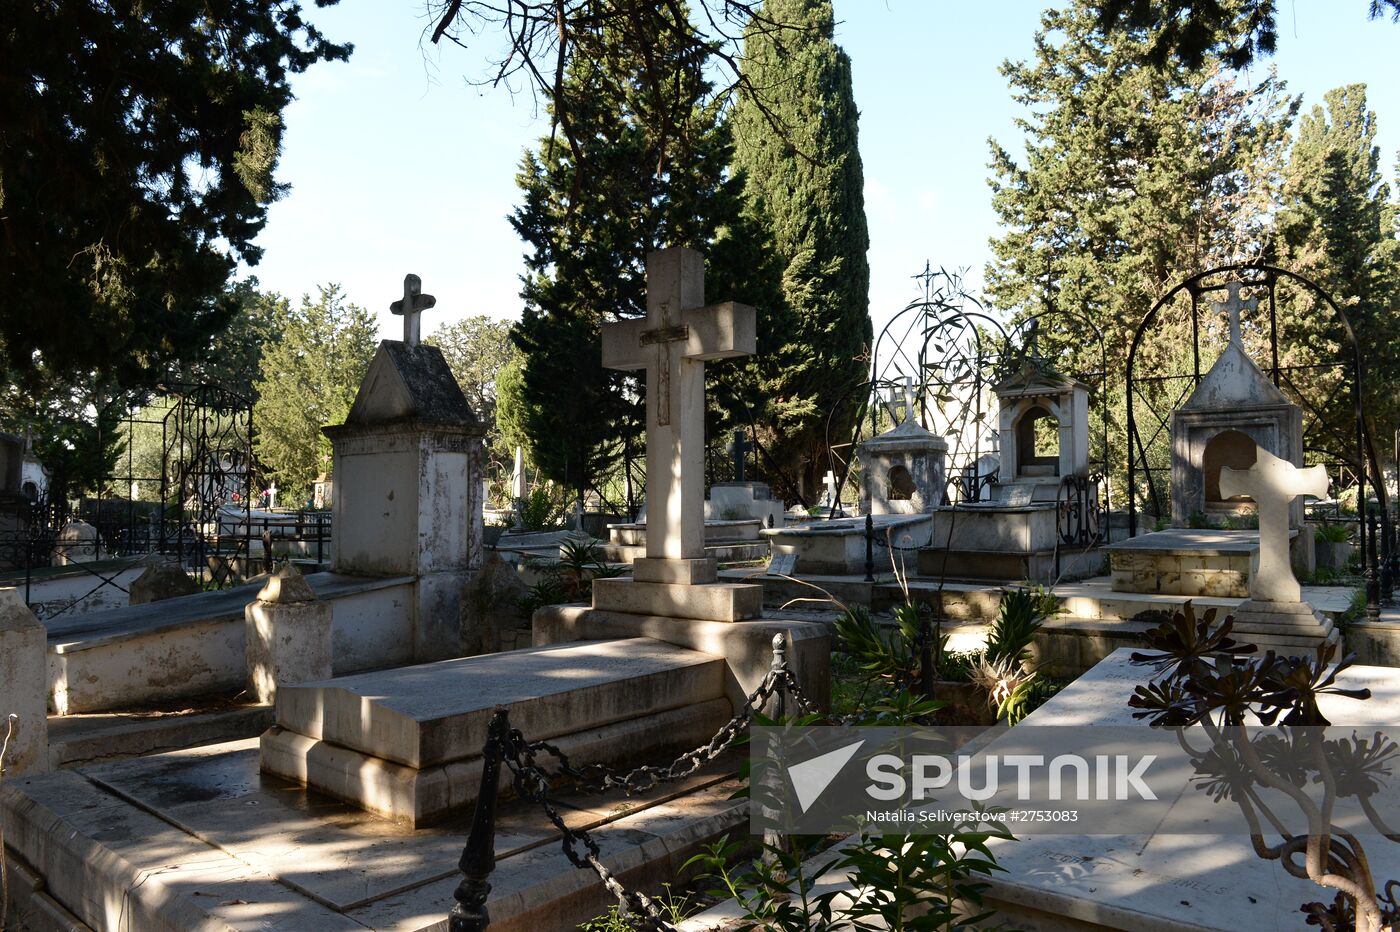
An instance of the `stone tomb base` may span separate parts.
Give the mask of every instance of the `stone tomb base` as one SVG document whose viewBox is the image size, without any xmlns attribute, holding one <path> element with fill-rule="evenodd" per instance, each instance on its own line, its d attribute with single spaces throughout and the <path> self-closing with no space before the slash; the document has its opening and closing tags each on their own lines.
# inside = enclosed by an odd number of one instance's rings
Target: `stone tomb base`
<svg viewBox="0 0 1400 932">
<path fill-rule="evenodd" d="M 1049 584 L 1064 578 L 1082 578 L 1098 574 L 1103 558 L 1099 549 L 1059 544 L 1058 506 L 1054 501 L 1017 505 L 986 503 L 942 507 L 934 513 L 929 545 L 917 554 L 920 576 L 989 581 L 1031 580 Z"/>
<path fill-rule="evenodd" d="M 1251 561 L 1257 556 L 1259 541 L 1257 530 L 1233 530 L 1170 528 L 1106 545 L 1110 560 L 1113 590 L 1125 592 L 1145 592 L 1180 595 L 1244 598 L 1248 596 Z M 1292 535 L 1296 541 L 1299 531 L 1293 530 Z"/>
<path fill-rule="evenodd" d="M 471 814 L 416 831 L 259 771 L 257 739 L 42 775 L 7 778 L 0 792 L 12 905 L 8 915 L 32 932 L 182 932 L 195 929 L 273 932 L 362 932 L 366 929 L 423 932 L 445 930 Z M 735 762 L 722 762 L 683 781 L 630 797 L 617 793 L 601 797 L 562 792 L 552 798 L 567 826 L 587 829 L 600 846 L 602 860 L 628 888 L 655 891 L 682 874 L 682 865 L 707 842 L 746 831 L 746 800 L 731 798 L 739 785 L 729 777 Z M 565 859 L 558 832 L 537 807 L 506 800 L 498 811 L 495 845 L 497 863 L 488 904 L 492 932 L 547 932 L 577 928 L 615 902 L 591 870 L 578 870 Z"/>
<path fill-rule="evenodd" d="M 417 827 L 468 809 L 475 802 L 481 775 L 481 754 L 494 706 L 509 703 L 512 724 L 532 740 L 548 740 L 579 760 L 602 763 L 659 758 L 706 742 L 732 714 L 725 692 L 725 661 L 720 657 L 646 638 L 627 638 L 464 658 L 283 688 L 277 693 L 275 726 L 260 739 L 262 771 L 293 780 L 387 818 Z"/>
</svg>

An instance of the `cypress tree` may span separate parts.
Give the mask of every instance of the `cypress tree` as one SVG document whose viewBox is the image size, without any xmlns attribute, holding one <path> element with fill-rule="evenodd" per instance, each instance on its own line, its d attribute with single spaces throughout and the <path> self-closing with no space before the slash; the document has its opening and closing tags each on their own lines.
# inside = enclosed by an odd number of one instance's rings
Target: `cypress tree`
<svg viewBox="0 0 1400 932">
<path fill-rule="evenodd" d="M 707 294 L 761 304 L 755 268 L 738 265 L 735 258 L 753 251 L 745 242 L 747 225 L 740 213 L 741 185 L 727 170 L 732 154 L 731 134 L 703 76 L 704 60 L 671 35 L 657 35 L 649 63 L 621 54 L 606 28 L 589 39 L 601 52 L 574 60 L 566 73 L 565 90 L 570 116 L 569 131 L 585 150 L 586 164 L 580 167 L 560 130 L 525 155 L 517 179 L 525 198 L 510 220 L 527 245 L 523 316 L 511 336 L 524 355 L 516 415 L 529 439 L 531 459 L 543 476 L 580 492 L 590 488 L 601 491 L 623 452 L 623 437 L 632 436 L 634 452 L 642 447 L 645 385 L 639 375 L 602 368 L 600 326 L 605 321 L 646 314 L 645 255 L 666 246 L 686 246 L 707 253 Z M 669 81 L 642 80 L 641 69 L 672 74 Z"/>
<path fill-rule="evenodd" d="M 810 498 L 820 485 L 816 477 L 826 469 L 828 423 L 834 442 L 847 440 L 858 410 L 859 393 L 852 390 L 867 378 L 872 332 L 869 310 L 868 232 L 863 199 L 863 172 L 858 147 L 858 112 L 853 98 L 850 59 L 833 40 L 834 22 L 830 0 L 765 0 L 761 16 L 751 23 L 745 38 L 743 71 L 763 99 L 741 94 L 734 111 L 735 167 L 744 174 L 747 210 L 770 240 L 781 274 L 781 305 L 767 310 L 760 333 L 760 357 L 750 365 L 749 401 L 767 457 L 759 458 L 771 483 L 788 499 Z"/>
</svg>

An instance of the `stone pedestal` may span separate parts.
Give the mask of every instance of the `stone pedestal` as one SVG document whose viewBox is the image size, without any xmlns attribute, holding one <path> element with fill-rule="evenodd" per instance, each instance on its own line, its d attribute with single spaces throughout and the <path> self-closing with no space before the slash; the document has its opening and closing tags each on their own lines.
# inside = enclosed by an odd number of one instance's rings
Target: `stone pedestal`
<svg viewBox="0 0 1400 932">
<path fill-rule="evenodd" d="M 1246 600 L 1233 612 L 1234 624 L 1231 635 L 1238 642 L 1255 644 L 1259 652 L 1271 650 L 1282 656 L 1310 655 L 1321 642 L 1334 643 L 1341 638 L 1331 619 L 1317 612 L 1305 602 L 1275 602 L 1251 598 Z"/>
<path fill-rule="evenodd" d="M 273 703 L 279 687 L 326 679 L 332 677 L 332 608 L 330 603 L 319 601 L 308 583 L 288 562 L 260 591 L 257 598 L 245 607 L 246 645 L 249 690 L 259 703 Z"/>
<path fill-rule="evenodd" d="M 5 772 L 8 776 L 48 770 L 47 695 L 47 641 L 46 630 L 29 609 L 16 589 L 0 589 L 0 740 L 8 728 L 14 727 L 3 762 Z"/>
<path fill-rule="evenodd" d="M 324 428 L 333 446 L 333 572 L 372 576 L 415 575 L 413 656 L 420 661 L 458 655 L 460 602 L 463 587 L 482 560 L 481 483 L 484 429 L 472 412 L 438 348 L 384 340 L 371 364 L 344 425 Z"/>
<path fill-rule="evenodd" d="M 762 614 L 763 589 L 761 585 L 716 582 L 717 572 L 715 560 L 705 558 L 683 559 L 643 558 L 634 562 L 634 578 L 597 579 L 592 584 L 593 608 L 597 610 L 688 619 L 733 622 L 757 618 Z"/>
</svg>

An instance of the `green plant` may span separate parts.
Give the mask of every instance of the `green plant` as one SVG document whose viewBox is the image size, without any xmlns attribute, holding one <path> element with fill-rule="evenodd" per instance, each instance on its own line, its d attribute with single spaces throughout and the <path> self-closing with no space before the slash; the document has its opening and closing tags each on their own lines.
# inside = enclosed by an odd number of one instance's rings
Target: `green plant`
<svg viewBox="0 0 1400 932">
<path fill-rule="evenodd" d="M 532 531 L 550 530 L 560 526 L 567 509 L 563 494 L 557 491 L 552 483 L 535 487 L 521 502 L 521 522 L 525 529 Z"/>
<path fill-rule="evenodd" d="M 663 892 L 651 900 L 660 910 L 663 921 L 675 926 L 683 921 L 696 910 L 689 896 L 676 894 L 669 884 L 663 884 Z M 635 932 L 637 926 L 624 914 L 617 905 L 613 905 L 601 916 L 585 922 L 578 927 L 583 932 Z"/>
<path fill-rule="evenodd" d="M 1337 543 L 1348 542 L 1350 535 L 1350 530 L 1347 525 L 1338 523 L 1323 523 L 1315 526 L 1314 531 L 1316 542 Z"/>
<path fill-rule="evenodd" d="M 683 868 L 698 867 L 719 885 L 711 892 L 716 896 L 734 900 L 743 912 L 743 920 L 736 928 L 738 932 L 761 929 L 789 932 L 830 932 L 852 928 L 851 924 L 833 916 L 833 902 L 839 890 L 815 896 L 813 889 L 816 880 L 839 860 L 836 856 L 809 870 L 808 865 L 814 846 L 810 839 L 789 838 L 790 845 L 761 844 L 761 857 L 745 858 L 745 846 L 726 835 L 687 861 Z"/>
<path fill-rule="evenodd" d="M 1046 616 L 1044 609 L 1048 599 L 1055 599 L 1043 590 L 1038 591 L 1024 588 L 1009 588 L 1003 590 L 997 615 L 989 629 L 985 658 L 990 664 L 998 664 L 1007 660 L 1018 662 L 1025 659 L 1032 643 Z M 1058 600 L 1054 601 L 1054 609 L 1058 611 Z"/>
<path fill-rule="evenodd" d="M 571 593 L 557 577 L 547 576 L 528 589 L 525 595 L 520 598 L 517 604 L 522 617 L 529 619 L 538 608 L 548 605 L 563 604 L 574 600 Z"/>
<path fill-rule="evenodd" d="M 986 842 L 994 838 L 1009 840 L 1013 838 L 990 812 L 957 823 L 948 834 L 866 836 L 844 849 L 834 869 L 847 871 L 854 888 L 850 905 L 843 908 L 842 918 L 849 917 L 855 929 L 944 930 L 948 932 L 986 928 L 995 913 L 981 910 L 982 896 L 988 885 L 983 878 L 1001 869 Z"/>
<path fill-rule="evenodd" d="M 1209 521 L 1204 512 L 1198 510 L 1191 513 L 1188 518 L 1188 527 L 1194 529 L 1203 529 L 1211 526 Z"/>
</svg>

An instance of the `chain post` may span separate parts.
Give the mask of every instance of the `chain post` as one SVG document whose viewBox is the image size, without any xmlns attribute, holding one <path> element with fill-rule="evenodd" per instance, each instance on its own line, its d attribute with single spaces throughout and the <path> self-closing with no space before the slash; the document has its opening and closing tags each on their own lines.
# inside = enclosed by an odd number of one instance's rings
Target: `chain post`
<svg viewBox="0 0 1400 932">
<path fill-rule="evenodd" d="M 468 838 L 458 865 L 464 878 L 453 893 L 455 903 L 449 917 L 449 932 L 483 932 L 490 923 L 487 901 L 491 888 L 489 877 L 495 866 L 494 839 L 500 768 L 509 729 L 508 713 L 505 707 L 497 705 L 488 727 L 488 738 L 484 748 L 482 777 Z"/>
<path fill-rule="evenodd" d="M 874 540 L 873 518 L 871 514 L 866 514 L 865 519 L 865 582 L 874 582 L 874 558 L 873 554 Z"/>
</svg>

